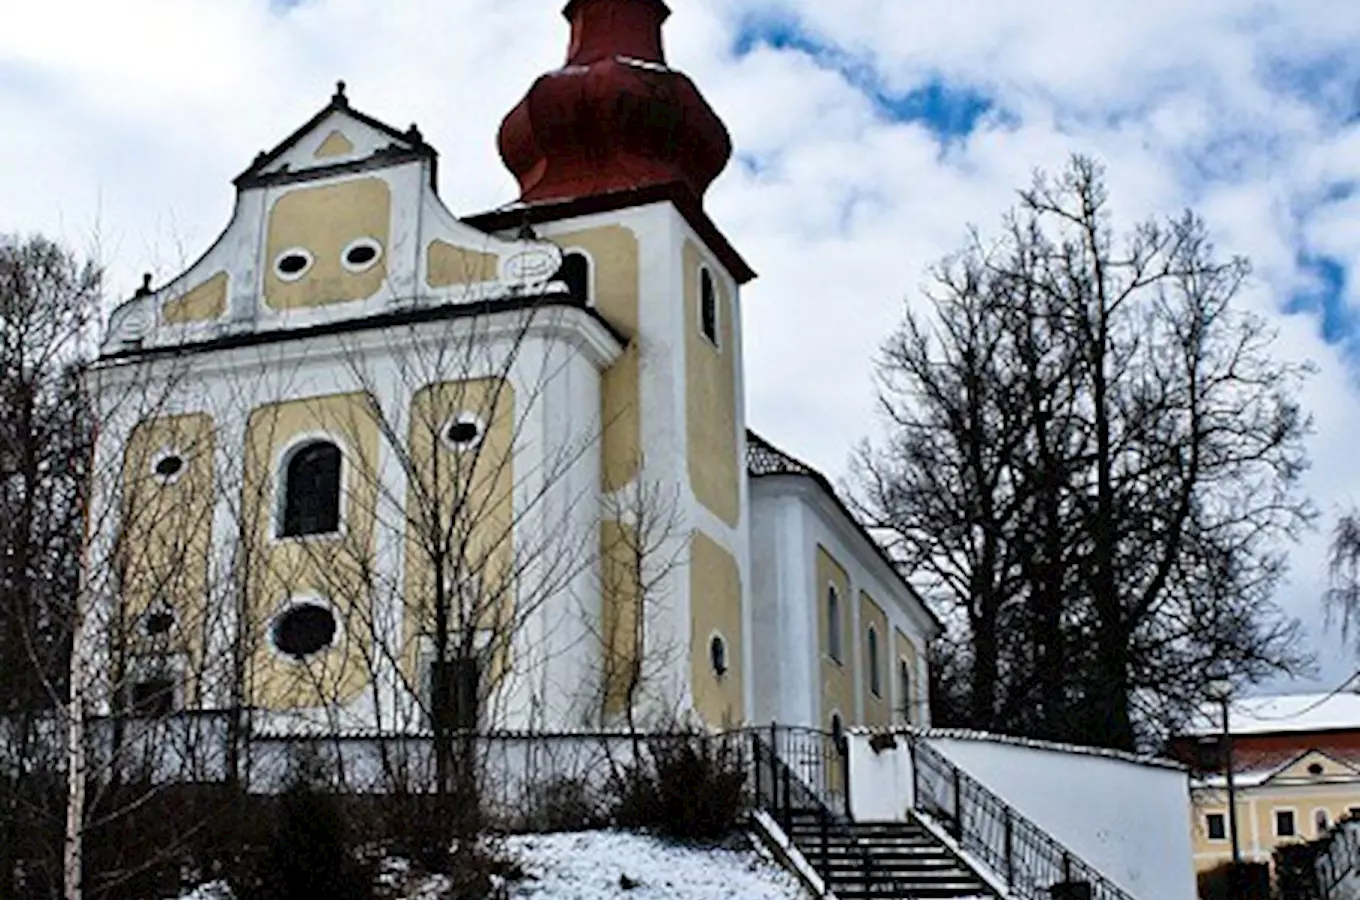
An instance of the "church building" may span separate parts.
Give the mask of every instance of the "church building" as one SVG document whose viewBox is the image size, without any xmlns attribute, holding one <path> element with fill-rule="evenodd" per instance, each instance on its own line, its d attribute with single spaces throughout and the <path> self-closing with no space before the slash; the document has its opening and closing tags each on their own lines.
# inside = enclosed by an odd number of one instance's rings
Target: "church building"
<svg viewBox="0 0 1360 900">
<path fill-rule="evenodd" d="M 540 77 L 499 128 L 499 154 L 522 188 L 518 203 L 480 214 L 452 213 L 438 193 L 437 154 L 415 126 L 399 130 L 352 107 L 342 82 L 327 106 L 237 176 L 235 208 L 220 238 L 183 272 L 159 287 L 148 283 L 112 313 L 90 381 L 99 414 L 84 637 L 105 704 L 152 716 L 180 710 L 251 710 L 273 729 L 333 727 L 397 734 L 423 733 L 432 723 L 461 728 L 568 731 L 693 720 L 713 728 L 776 722 L 836 731 L 854 725 L 929 724 L 927 648 L 941 627 L 824 476 L 747 430 L 742 289 L 756 274 L 704 210 L 704 196 L 733 153 L 728 130 L 689 78 L 668 66 L 661 35 L 669 11 L 663 0 L 571 0 L 564 9 L 572 31 L 565 65 Z"/>
</svg>

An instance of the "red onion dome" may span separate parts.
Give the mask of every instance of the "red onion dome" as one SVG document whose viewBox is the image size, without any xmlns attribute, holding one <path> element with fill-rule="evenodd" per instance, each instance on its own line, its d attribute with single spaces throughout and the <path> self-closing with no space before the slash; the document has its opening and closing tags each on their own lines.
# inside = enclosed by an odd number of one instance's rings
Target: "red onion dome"
<svg viewBox="0 0 1360 900">
<path fill-rule="evenodd" d="M 666 67 L 661 27 L 671 12 L 662 0 L 571 0 L 563 12 L 571 23 L 571 42 L 566 67 L 539 78 L 519 105 L 503 121 L 498 141 L 502 159 L 519 181 L 524 203 L 568 199 L 668 183 L 680 183 L 699 200 L 727 164 L 733 149 L 725 126 L 688 77 Z"/>
</svg>

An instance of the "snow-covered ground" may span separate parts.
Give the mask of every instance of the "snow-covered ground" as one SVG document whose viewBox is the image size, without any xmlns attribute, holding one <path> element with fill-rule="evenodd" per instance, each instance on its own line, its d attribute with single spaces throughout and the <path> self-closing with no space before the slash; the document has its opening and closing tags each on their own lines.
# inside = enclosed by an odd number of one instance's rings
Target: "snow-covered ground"
<svg viewBox="0 0 1360 900">
<path fill-rule="evenodd" d="M 514 886 L 510 895 L 518 900 L 601 900 L 626 897 L 630 900 L 717 900 L 721 898 L 742 898 L 746 900 L 803 900 L 808 896 L 794 876 L 750 850 L 698 848 L 677 845 L 647 836 L 623 832 L 604 832 L 528 836 L 511 839 L 508 849 L 520 859 L 530 878 Z"/>
<path fill-rule="evenodd" d="M 808 900 L 809 895 L 792 875 L 754 850 L 685 846 L 644 835 L 616 830 L 578 833 L 521 836 L 508 839 L 505 852 L 519 861 L 528 877 L 508 886 L 511 900 L 722 900 L 729 897 L 745 900 Z M 448 883 L 441 876 L 425 877 L 413 876 L 404 860 L 387 860 L 379 879 L 401 900 L 440 900 Z M 179 900 L 230 900 L 231 892 L 219 883 L 202 886 Z"/>
</svg>

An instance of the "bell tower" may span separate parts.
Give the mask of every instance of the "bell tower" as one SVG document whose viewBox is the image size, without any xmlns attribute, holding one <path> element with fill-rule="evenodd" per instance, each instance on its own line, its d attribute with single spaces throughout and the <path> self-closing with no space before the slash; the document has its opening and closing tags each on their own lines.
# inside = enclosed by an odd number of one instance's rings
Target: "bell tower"
<svg viewBox="0 0 1360 900">
<path fill-rule="evenodd" d="M 693 709 L 709 725 L 739 724 L 750 716 L 750 581 L 740 287 L 756 276 L 704 211 L 704 195 L 729 162 L 733 147 L 727 128 L 691 80 L 668 64 L 661 31 L 671 12 L 663 0 L 571 0 L 564 9 L 571 31 L 565 66 L 539 77 L 501 125 L 498 149 L 522 190 L 518 204 L 467 220 L 487 232 L 510 236 L 529 226 L 564 250 L 563 280 L 628 343 L 626 353 L 604 374 L 600 415 L 602 596 L 598 613 L 609 671 L 639 671 L 647 684 L 633 705 L 640 715 L 660 719 Z M 638 535 L 637 498 L 668 506 L 669 539 L 661 546 Z M 664 578 L 644 571 L 645 597 L 611 584 L 610 572 L 627 571 L 637 543 L 650 549 L 642 568 L 664 566 Z M 606 720 L 628 705 L 605 673 Z"/>
</svg>

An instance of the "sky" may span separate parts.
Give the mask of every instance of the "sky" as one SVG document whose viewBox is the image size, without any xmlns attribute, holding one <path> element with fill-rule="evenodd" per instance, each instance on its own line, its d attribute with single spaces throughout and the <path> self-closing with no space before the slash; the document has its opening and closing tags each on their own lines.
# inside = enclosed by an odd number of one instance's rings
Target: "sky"
<svg viewBox="0 0 1360 900">
<path fill-rule="evenodd" d="M 743 292 L 748 420 L 764 436 L 836 478 L 844 475 L 852 446 L 881 427 L 874 414 L 873 360 L 908 303 L 919 302 L 930 264 L 960 245 L 970 224 L 992 230 L 1036 168 L 1057 170 L 1072 152 L 1090 153 L 1107 164 L 1114 211 L 1122 223 L 1192 207 L 1205 217 L 1220 251 L 1249 256 L 1256 273 L 1241 302 L 1277 327 L 1279 356 L 1317 364 L 1305 397 L 1315 423 L 1306 488 L 1322 513 L 1317 530 L 1291 551 L 1292 571 L 1278 602 L 1303 620 L 1319 662 L 1316 681 L 1270 689 L 1331 687 L 1354 670 L 1358 658 L 1322 625 L 1326 533 L 1338 513 L 1360 500 L 1360 467 L 1353 462 L 1360 423 L 1360 26 L 1360 3 L 1350 0 L 673 0 L 666 38 L 669 63 L 691 75 L 732 132 L 737 155 L 706 201 L 711 216 L 761 276 Z M 457 215 L 481 212 L 514 201 L 518 192 L 495 152 L 498 125 L 537 76 L 564 61 L 567 33 L 557 0 L 45 0 L 10 5 L 0 43 L 0 232 L 45 232 L 107 262 L 111 298 L 127 297 L 148 270 L 159 284 L 206 249 L 231 216 L 234 176 L 324 105 L 342 77 L 355 107 L 402 128 L 414 121 L 440 153 L 440 196 Z"/>
</svg>

